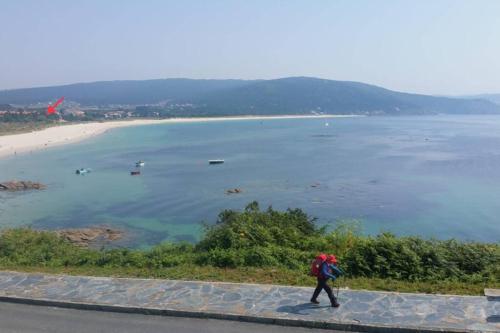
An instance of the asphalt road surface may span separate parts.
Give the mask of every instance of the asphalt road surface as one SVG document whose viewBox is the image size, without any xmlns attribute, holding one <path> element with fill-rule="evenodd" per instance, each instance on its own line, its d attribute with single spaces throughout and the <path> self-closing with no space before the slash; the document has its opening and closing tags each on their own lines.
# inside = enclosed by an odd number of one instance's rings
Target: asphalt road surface
<svg viewBox="0 0 500 333">
<path fill-rule="evenodd" d="M 80 310 L 0 302 L 0 333 L 36 333 L 40 332 L 61 333 L 143 333 L 246 333 L 319 333 L 338 332 L 329 330 L 287 327 L 210 319 L 202 319 L 144 315 Z"/>
</svg>

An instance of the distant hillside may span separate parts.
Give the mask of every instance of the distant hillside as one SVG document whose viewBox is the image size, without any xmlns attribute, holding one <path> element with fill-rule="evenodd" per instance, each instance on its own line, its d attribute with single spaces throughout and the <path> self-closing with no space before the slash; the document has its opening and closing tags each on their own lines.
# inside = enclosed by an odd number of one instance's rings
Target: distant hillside
<svg viewBox="0 0 500 333">
<path fill-rule="evenodd" d="M 168 100 L 190 99 L 199 96 L 244 85 L 248 81 L 240 80 L 203 80 L 181 79 L 157 79 L 159 80 L 123 81 L 106 81 L 87 83 L 80 83 L 68 85 L 47 87 L 18 89 L 0 91 L 0 103 L 20 104 L 24 105 L 33 103 L 54 101 L 63 95 L 67 101 L 72 101 L 87 105 L 129 104 L 133 105 L 157 103 Z"/>
<path fill-rule="evenodd" d="M 477 99 L 458 99 L 396 92 L 375 86 L 356 82 L 327 80 L 303 77 L 294 77 L 281 79 L 254 82 L 233 88 L 229 91 L 221 91 L 195 99 L 195 102 L 211 113 L 258 114 L 265 114 L 270 111 L 274 114 L 297 114 L 310 113 L 311 111 L 335 114 L 362 114 L 366 113 L 379 114 L 418 114 L 451 113 L 461 114 L 466 113 L 500 113 L 500 107 L 488 101 Z"/>
<path fill-rule="evenodd" d="M 482 94 L 480 95 L 468 96 L 465 98 L 472 98 L 488 100 L 496 104 L 500 105 L 500 94 Z"/>
<path fill-rule="evenodd" d="M 304 77 L 292 77 L 273 80 L 206 80 L 172 79 L 137 81 L 114 81 L 76 84 L 56 87 L 35 88 L 0 91 L 0 103 L 23 104 L 52 101 L 61 96 L 65 96 L 66 100 L 88 105 L 128 104 L 135 105 L 153 104 L 166 101 L 171 104 L 194 104 L 189 110 L 184 109 L 174 110 L 172 114 L 181 115 L 187 111 L 189 115 L 274 114 L 307 114 L 313 112 L 322 112 L 332 114 L 429 114 L 442 113 L 463 114 L 500 113 L 500 106 L 483 99 L 467 99 L 440 97 L 396 92 L 375 86 L 356 82 L 338 81 Z"/>
</svg>

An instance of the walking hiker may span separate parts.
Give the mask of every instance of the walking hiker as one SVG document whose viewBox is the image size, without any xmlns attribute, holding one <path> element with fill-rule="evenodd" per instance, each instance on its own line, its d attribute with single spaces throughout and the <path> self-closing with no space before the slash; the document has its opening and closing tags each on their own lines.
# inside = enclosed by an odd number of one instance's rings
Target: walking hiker
<svg viewBox="0 0 500 333">
<path fill-rule="evenodd" d="M 340 276 L 345 274 L 343 270 L 337 265 L 338 263 L 336 258 L 334 255 L 330 255 L 327 259 L 327 262 L 330 269 L 335 278 L 339 278 Z M 337 297 L 338 299 L 339 290 L 340 286 L 338 282 L 337 284 Z M 332 281 L 335 281 L 337 279 L 332 279 Z"/>
<path fill-rule="evenodd" d="M 319 304 L 317 298 L 323 288 L 325 290 L 330 300 L 332 307 L 339 307 L 340 305 L 335 297 L 331 288 L 327 283 L 329 279 L 335 280 L 336 276 L 332 274 L 332 271 L 339 275 L 343 273 L 336 265 L 337 261 L 335 255 L 326 256 L 325 254 L 321 254 L 313 261 L 311 271 L 312 275 L 317 276 L 317 285 L 315 289 L 312 297 L 310 301 L 315 304 Z M 330 267 L 333 266 L 334 268 Z"/>
</svg>

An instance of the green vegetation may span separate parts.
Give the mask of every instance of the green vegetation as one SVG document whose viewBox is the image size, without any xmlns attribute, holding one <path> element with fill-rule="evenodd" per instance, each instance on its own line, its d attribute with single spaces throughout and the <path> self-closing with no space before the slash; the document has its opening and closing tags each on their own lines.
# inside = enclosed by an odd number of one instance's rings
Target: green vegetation
<svg viewBox="0 0 500 333">
<path fill-rule="evenodd" d="M 22 109 L 20 109 L 19 113 L 10 113 L 0 114 L 0 136 L 3 135 L 15 134 L 31 132 L 45 129 L 50 127 L 87 122 L 98 121 L 104 121 L 104 113 L 98 111 L 86 112 L 84 116 L 78 117 L 71 114 L 59 115 L 45 115 L 45 111 L 40 110 L 25 112 L 24 114 Z"/>
<path fill-rule="evenodd" d="M 41 122 L 0 122 L 0 135 L 6 135 L 24 133 L 42 130 L 46 128 L 59 125 L 55 122 L 45 122 L 39 121 Z"/>
<path fill-rule="evenodd" d="M 0 135 L 14 134 L 39 130 L 60 124 L 56 115 L 46 116 L 43 110 L 39 109 L 34 109 L 26 110 L 22 108 L 15 108 L 9 105 L 0 105 Z"/>
<path fill-rule="evenodd" d="M 314 285 L 314 279 L 308 275 L 311 259 L 320 252 L 337 254 L 341 267 L 349 274 L 340 282 L 352 288 L 438 293 L 481 294 L 484 287 L 500 287 L 500 245 L 471 242 L 428 240 L 417 237 L 399 237 L 386 233 L 373 237 L 361 236 L 357 224 L 342 224 L 331 231 L 316 226 L 315 221 L 299 209 L 290 209 L 284 212 L 269 209 L 262 211 L 254 201 L 241 212 L 226 210 L 221 213 L 216 225 L 206 226 L 205 235 L 198 244 L 178 243 L 165 243 L 147 250 L 121 249 L 90 249 L 78 247 L 60 238 L 55 233 L 21 229 L 5 230 L 0 236 L 0 268 L 57 273 L 208 280 L 288 284 L 293 285 Z"/>
</svg>

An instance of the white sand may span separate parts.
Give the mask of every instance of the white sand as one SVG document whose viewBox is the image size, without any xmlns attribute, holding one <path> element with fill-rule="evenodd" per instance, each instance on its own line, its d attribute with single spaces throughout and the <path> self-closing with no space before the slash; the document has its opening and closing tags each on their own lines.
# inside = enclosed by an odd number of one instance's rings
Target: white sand
<svg viewBox="0 0 500 333">
<path fill-rule="evenodd" d="M 230 117 L 198 118 L 176 118 L 157 120 L 144 120 L 146 119 L 88 123 L 57 126 L 34 132 L 0 136 L 0 158 L 18 154 L 36 151 L 64 144 L 77 142 L 103 133 L 110 129 L 119 127 L 171 123 L 196 122 L 223 121 L 253 119 L 261 120 L 274 119 L 320 118 L 350 117 L 352 116 L 332 115 L 311 116 L 305 115 L 303 116 L 252 116 Z"/>
</svg>

